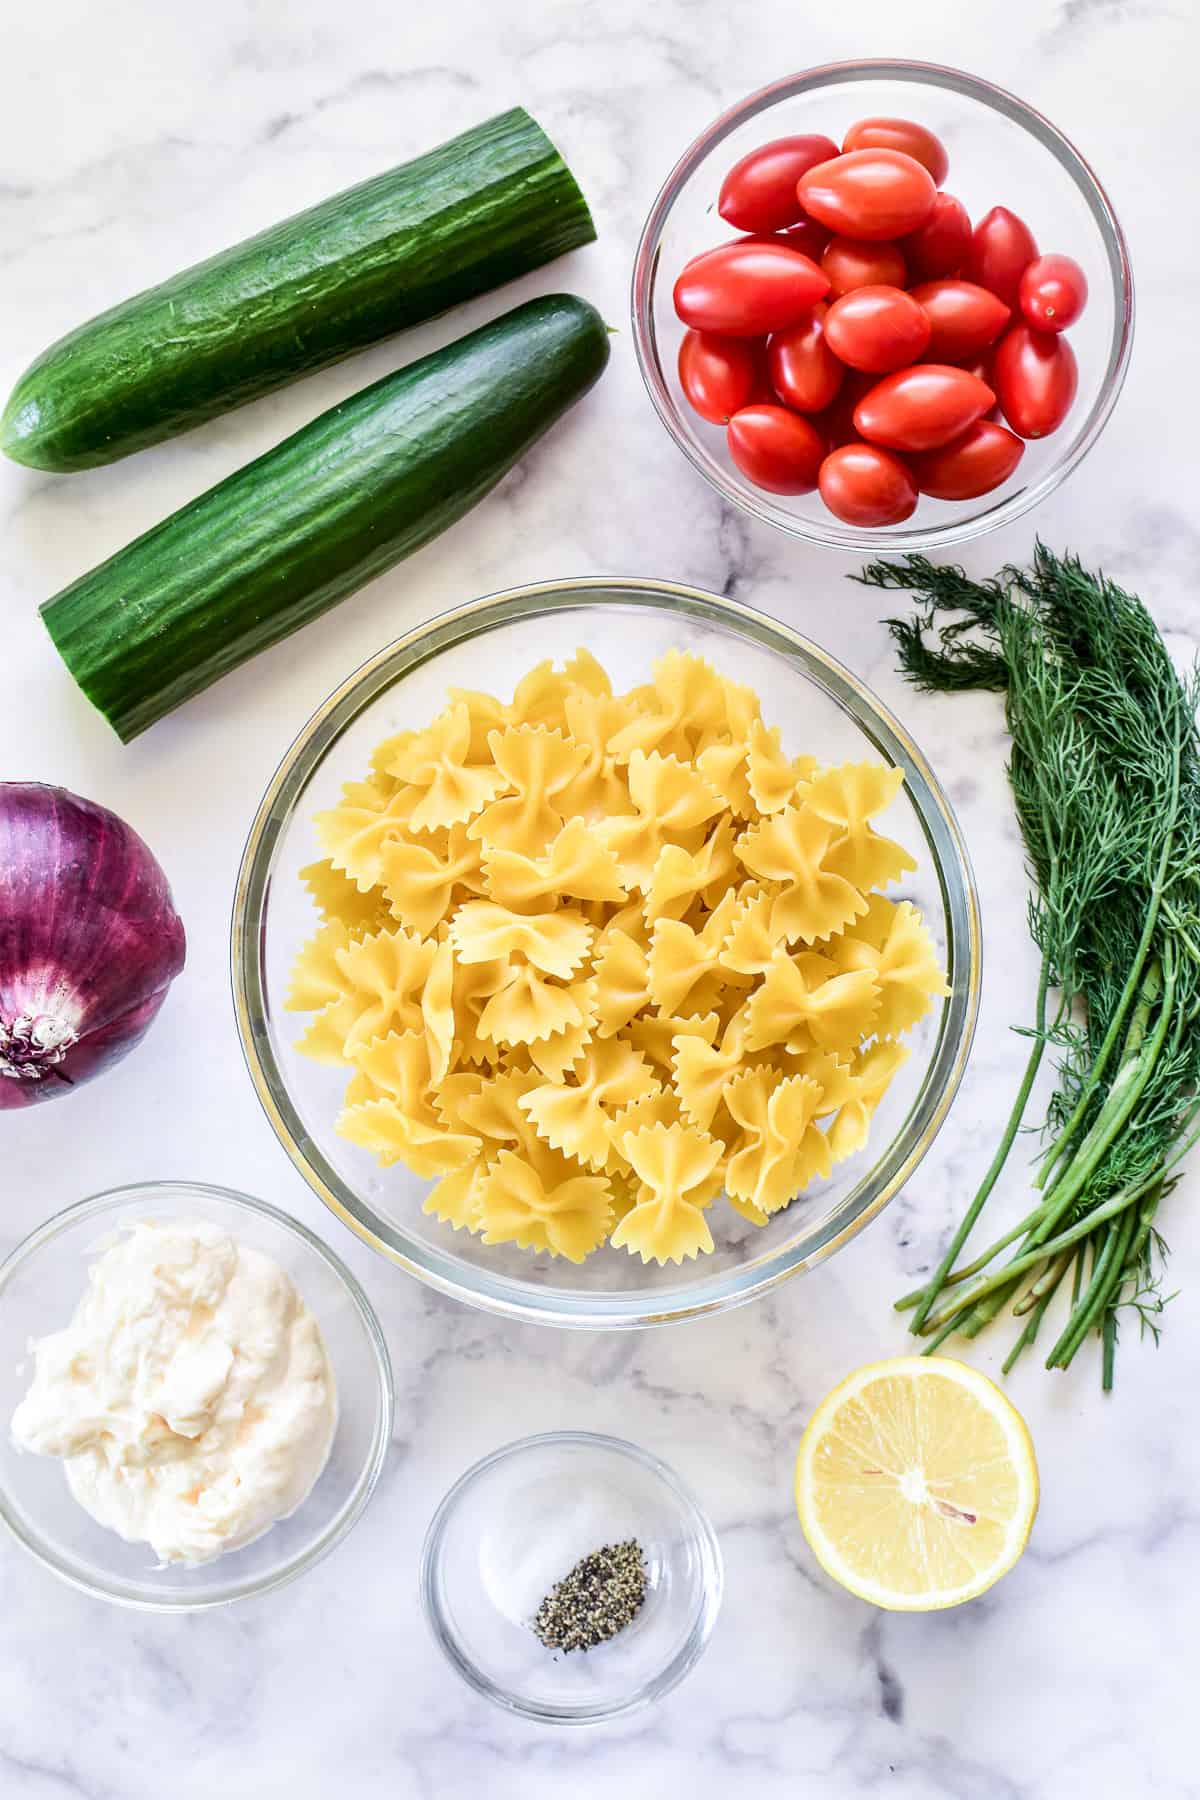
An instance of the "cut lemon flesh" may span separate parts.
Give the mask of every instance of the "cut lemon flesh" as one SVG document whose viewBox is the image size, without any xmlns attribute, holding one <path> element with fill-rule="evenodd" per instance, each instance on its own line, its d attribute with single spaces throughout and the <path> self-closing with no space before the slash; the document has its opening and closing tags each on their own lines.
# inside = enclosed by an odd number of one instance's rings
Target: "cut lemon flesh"
<svg viewBox="0 0 1200 1800">
<path fill-rule="evenodd" d="M 803 1435 L 796 1466 L 796 1499 L 800 1522 L 811 1547 L 828 1574 L 856 1595 L 882 1608 L 917 1611 L 953 1606 L 981 1594 L 1012 1567 L 1026 1546 L 1039 1501 L 1038 1469 L 1028 1430 L 1012 1404 L 990 1379 L 961 1362 L 947 1358 L 908 1356 L 868 1365 L 848 1377 L 821 1403 Z"/>
</svg>

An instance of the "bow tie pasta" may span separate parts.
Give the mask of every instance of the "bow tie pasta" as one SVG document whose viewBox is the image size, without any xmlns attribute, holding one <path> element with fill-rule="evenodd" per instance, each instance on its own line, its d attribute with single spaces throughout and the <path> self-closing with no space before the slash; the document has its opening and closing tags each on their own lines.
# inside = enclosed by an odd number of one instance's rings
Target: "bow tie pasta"
<svg viewBox="0 0 1200 1800">
<path fill-rule="evenodd" d="M 301 871 L 322 923 L 297 958 L 288 1008 L 313 1015 L 298 1047 L 351 1073 L 337 1130 L 386 1166 L 400 1160 L 432 1185 L 424 1210 L 450 1227 L 578 1262 L 605 1243 L 661 1265 L 713 1250 L 712 1210 L 720 1201 L 759 1226 L 867 1142 L 873 1115 L 908 1052 L 902 1038 L 949 989 L 917 908 L 882 892 L 915 866 L 905 849 L 874 828 L 903 782 L 899 769 L 787 756 L 753 693 L 682 650 L 662 657 L 649 684 L 616 696 L 600 663 L 581 650 L 559 671 L 546 661 L 525 676 L 510 701 L 457 689 L 437 720 L 378 746 L 368 774 L 315 822 L 324 859 Z"/>
</svg>

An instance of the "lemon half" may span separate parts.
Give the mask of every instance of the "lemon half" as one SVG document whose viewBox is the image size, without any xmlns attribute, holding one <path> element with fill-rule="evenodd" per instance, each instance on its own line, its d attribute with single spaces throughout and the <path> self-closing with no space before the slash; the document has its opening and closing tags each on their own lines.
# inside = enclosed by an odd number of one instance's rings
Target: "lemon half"
<svg viewBox="0 0 1200 1800">
<path fill-rule="evenodd" d="M 918 1611 L 951 1607 L 982 1594 L 1013 1566 L 1026 1546 L 1038 1506 L 1039 1480 L 1034 1448 L 1024 1421 L 995 1383 L 972 1368 L 952 1358 L 903 1356 L 865 1366 L 848 1377 L 823 1400 L 804 1433 L 796 1464 L 796 1499 L 799 1519 L 812 1550 L 828 1574 L 854 1594 L 884 1609 Z"/>
</svg>

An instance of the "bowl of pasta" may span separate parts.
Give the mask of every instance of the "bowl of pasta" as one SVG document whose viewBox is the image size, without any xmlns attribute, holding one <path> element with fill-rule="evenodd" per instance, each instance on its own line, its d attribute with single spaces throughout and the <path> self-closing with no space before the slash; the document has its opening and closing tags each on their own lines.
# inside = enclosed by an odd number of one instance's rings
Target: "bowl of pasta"
<svg viewBox="0 0 1200 1800">
<path fill-rule="evenodd" d="M 829 1256 L 867 1224 L 912 1175 L 944 1120 L 966 1064 L 980 993 L 980 922 L 970 865 L 953 812 L 913 739 L 852 674 L 789 627 L 728 600 L 662 581 L 585 579 L 524 587 L 456 609 L 380 652 L 332 693 L 288 751 L 255 816 L 238 877 L 231 942 L 235 1006 L 248 1070 L 276 1134 L 316 1194 L 372 1247 L 443 1292 L 512 1317 L 586 1329 L 645 1327 L 739 1304 Z"/>
</svg>

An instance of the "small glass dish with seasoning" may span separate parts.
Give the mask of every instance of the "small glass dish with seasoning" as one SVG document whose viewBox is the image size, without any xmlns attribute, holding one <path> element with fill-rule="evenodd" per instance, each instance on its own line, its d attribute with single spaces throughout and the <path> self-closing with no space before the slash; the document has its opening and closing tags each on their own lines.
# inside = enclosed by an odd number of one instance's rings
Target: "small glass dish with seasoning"
<svg viewBox="0 0 1200 1800">
<path fill-rule="evenodd" d="M 596 1724 L 661 1699 L 691 1670 L 708 1642 L 721 1603 L 722 1563 L 714 1530 L 697 1502 L 673 1471 L 650 1453 L 614 1437 L 561 1430 L 507 1444 L 473 1466 L 451 1487 L 430 1524 L 422 1556 L 421 1590 L 429 1626 L 450 1663 L 473 1688 L 507 1710 L 544 1723 Z"/>
</svg>

